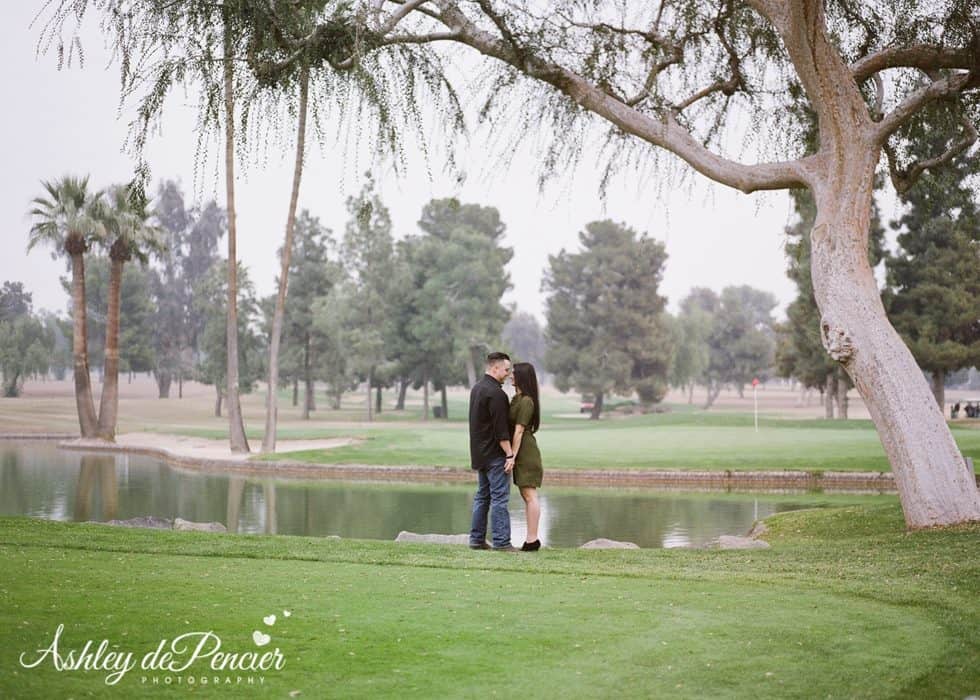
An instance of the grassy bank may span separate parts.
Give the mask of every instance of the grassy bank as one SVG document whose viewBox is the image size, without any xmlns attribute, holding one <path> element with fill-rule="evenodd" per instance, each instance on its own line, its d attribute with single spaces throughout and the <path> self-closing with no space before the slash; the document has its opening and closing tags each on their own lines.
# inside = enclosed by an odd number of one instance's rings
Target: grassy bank
<svg viewBox="0 0 980 700">
<path fill-rule="evenodd" d="M 634 469 L 863 471 L 888 471 L 890 467 L 871 421 L 844 421 L 762 419 L 756 432 L 751 414 L 715 414 L 697 411 L 622 417 L 604 422 L 557 418 L 546 422 L 537 437 L 547 468 Z M 349 432 L 363 440 L 358 444 L 336 449 L 289 452 L 287 458 L 318 463 L 438 466 L 468 468 L 469 459 L 466 426 L 434 422 L 428 425 L 411 427 L 363 426 Z M 980 430 L 954 426 L 953 433 L 962 451 L 980 468 Z"/>
<path fill-rule="evenodd" d="M 605 695 L 696 697 L 964 697 L 980 689 L 980 526 L 906 534 L 896 505 L 787 513 L 771 519 L 770 551 L 541 551 L 537 556 L 474 552 L 464 548 L 302 538 L 138 531 L 14 518 L 0 518 L 0 657 L 0 695 L 16 697 L 153 697 L 185 695 L 189 687 L 155 685 L 141 676 L 214 676 L 203 660 L 180 675 L 131 671 L 115 688 L 103 685 L 104 672 L 55 672 L 49 662 L 31 670 L 17 667 L 19 652 L 47 647 L 58 624 L 64 624 L 62 651 L 105 639 L 139 655 L 184 632 L 214 630 L 228 652 L 254 650 L 253 631 L 267 631 L 286 658 L 282 670 L 265 671 L 262 686 L 194 686 L 197 695 L 300 697 L 469 697 L 499 695 L 590 697 Z M 271 628 L 260 619 L 272 612 L 280 617 Z"/>
</svg>

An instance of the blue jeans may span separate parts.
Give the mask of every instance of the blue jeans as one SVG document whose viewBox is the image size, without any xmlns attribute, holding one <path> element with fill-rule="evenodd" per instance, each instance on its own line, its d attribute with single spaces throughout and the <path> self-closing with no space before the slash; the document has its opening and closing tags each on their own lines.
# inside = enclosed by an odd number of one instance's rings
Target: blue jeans
<svg viewBox="0 0 980 700">
<path fill-rule="evenodd" d="M 472 515 L 472 522 L 469 543 L 473 545 L 483 544 L 486 539 L 488 513 L 492 515 L 492 546 L 496 548 L 507 547 L 511 545 L 510 517 L 508 507 L 510 488 L 510 474 L 505 473 L 504 468 L 505 459 L 501 458 L 492 462 L 484 469 L 478 470 L 478 488 L 474 497 Z"/>
</svg>

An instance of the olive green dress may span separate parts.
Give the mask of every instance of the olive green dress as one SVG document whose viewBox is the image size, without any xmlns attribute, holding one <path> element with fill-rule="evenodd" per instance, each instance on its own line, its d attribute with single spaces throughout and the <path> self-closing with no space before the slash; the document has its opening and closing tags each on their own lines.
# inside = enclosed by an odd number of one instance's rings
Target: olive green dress
<svg viewBox="0 0 980 700">
<path fill-rule="evenodd" d="M 521 395 L 515 395 L 511 401 L 509 409 L 509 422 L 512 437 L 517 424 L 525 426 L 513 473 L 514 483 L 519 487 L 532 487 L 539 488 L 542 482 L 543 474 L 543 469 L 541 457 L 535 436 L 527 427 L 532 421 L 534 410 L 534 402 L 529 396 Z"/>
</svg>

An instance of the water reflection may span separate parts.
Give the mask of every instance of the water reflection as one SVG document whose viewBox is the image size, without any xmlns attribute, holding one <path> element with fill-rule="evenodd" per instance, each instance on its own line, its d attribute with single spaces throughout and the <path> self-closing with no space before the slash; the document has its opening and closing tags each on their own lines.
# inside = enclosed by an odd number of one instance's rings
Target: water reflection
<svg viewBox="0 0 980 700">
<path fill-rule="evenodd" d="M 81 457 L 74 504 L 73 519 L 77 521 L 96 520 L 115 520 L 118 507 L 118 489 L 115 459 L 111 457 L 86 455 Z M 98 484 L 98 498 L 96 503 L 96 484 Z M 92 512 L 100 514 L 93 516 Z"/>
<path fill-rule="evenodd" d="M 451 534 L 469 531 L 472 487 L 320 481 L 316 482 L 202 474 L 174 469 L 159 461 L 145 457 L 91 455 L 58 450 L 52 443 L 0 443 L 0 514 L 33 516 L 73 521 L 123 519 L 144 516 L 223 522 L 230 532 L 349 537 L 392 540 L 401 530 Z M 781 511 L 836 502 L 854 502 L 856 497 L 669 492 L 645 490 L 564 489 L 542 490 L 541 540 L 548 546 L 574 546 L 598 537 L 632 541 L 643 547 L 701 546 L 723 534 L 744 534 L 756 519 Z M 524 504 L 515 490 L 511 502 L 513 538 L 518 545 L 525 538 Z M 895 500 L 893 496 L 866 496 L 865 501 Z"/>
</svg>

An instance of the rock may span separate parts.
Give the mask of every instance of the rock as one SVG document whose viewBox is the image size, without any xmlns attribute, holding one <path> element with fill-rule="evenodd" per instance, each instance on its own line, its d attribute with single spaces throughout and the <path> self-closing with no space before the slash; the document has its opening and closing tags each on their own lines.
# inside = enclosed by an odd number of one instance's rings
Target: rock
<svg viewBox="0 0 980 700">
<path fill-rule="evenodd" d="M 578 548 L 584 549 L 640 549 L 636 543 L 619 541 L 603 538 L 598 538 L 585 543 Z"/>
<path fill-rule="evenodd" d="M 175 518 L 172 528 L 176 531 L 190 531 L 217 532 L 223 533 L 228 531 L 225 525 L 219 522 L 200 523 L 185 520 L 180 518 Z"/>
<path fill-rule="evenodd" d="M 723 535 L 719 537 L 719 549 L 761 549 L 770 548 L 769 543 L 762 540 L 754 539 L 750 537 L 743 537 L 727 535 Z"/>
<path fill-rule="evenodd" d="M 407 531 L 401 531 L 396 538 L 395 542 L 429 543 L 436 544 L 466 545 L 469 541 L 469 534 L 450 535 L 440 534 L 420 534 Z"/>
<path fill-rule="evenodd" d="M 127 527 L 143 528 L 162 529 L 173 529 L 173 522 L 169 519 L 152 516 L 142 516 L 125 520 L 111 520 L 99 523 L 109 525 Z M 97 521 L 88 521 L 91 522 L 99 522 Z"/>
</svg>

